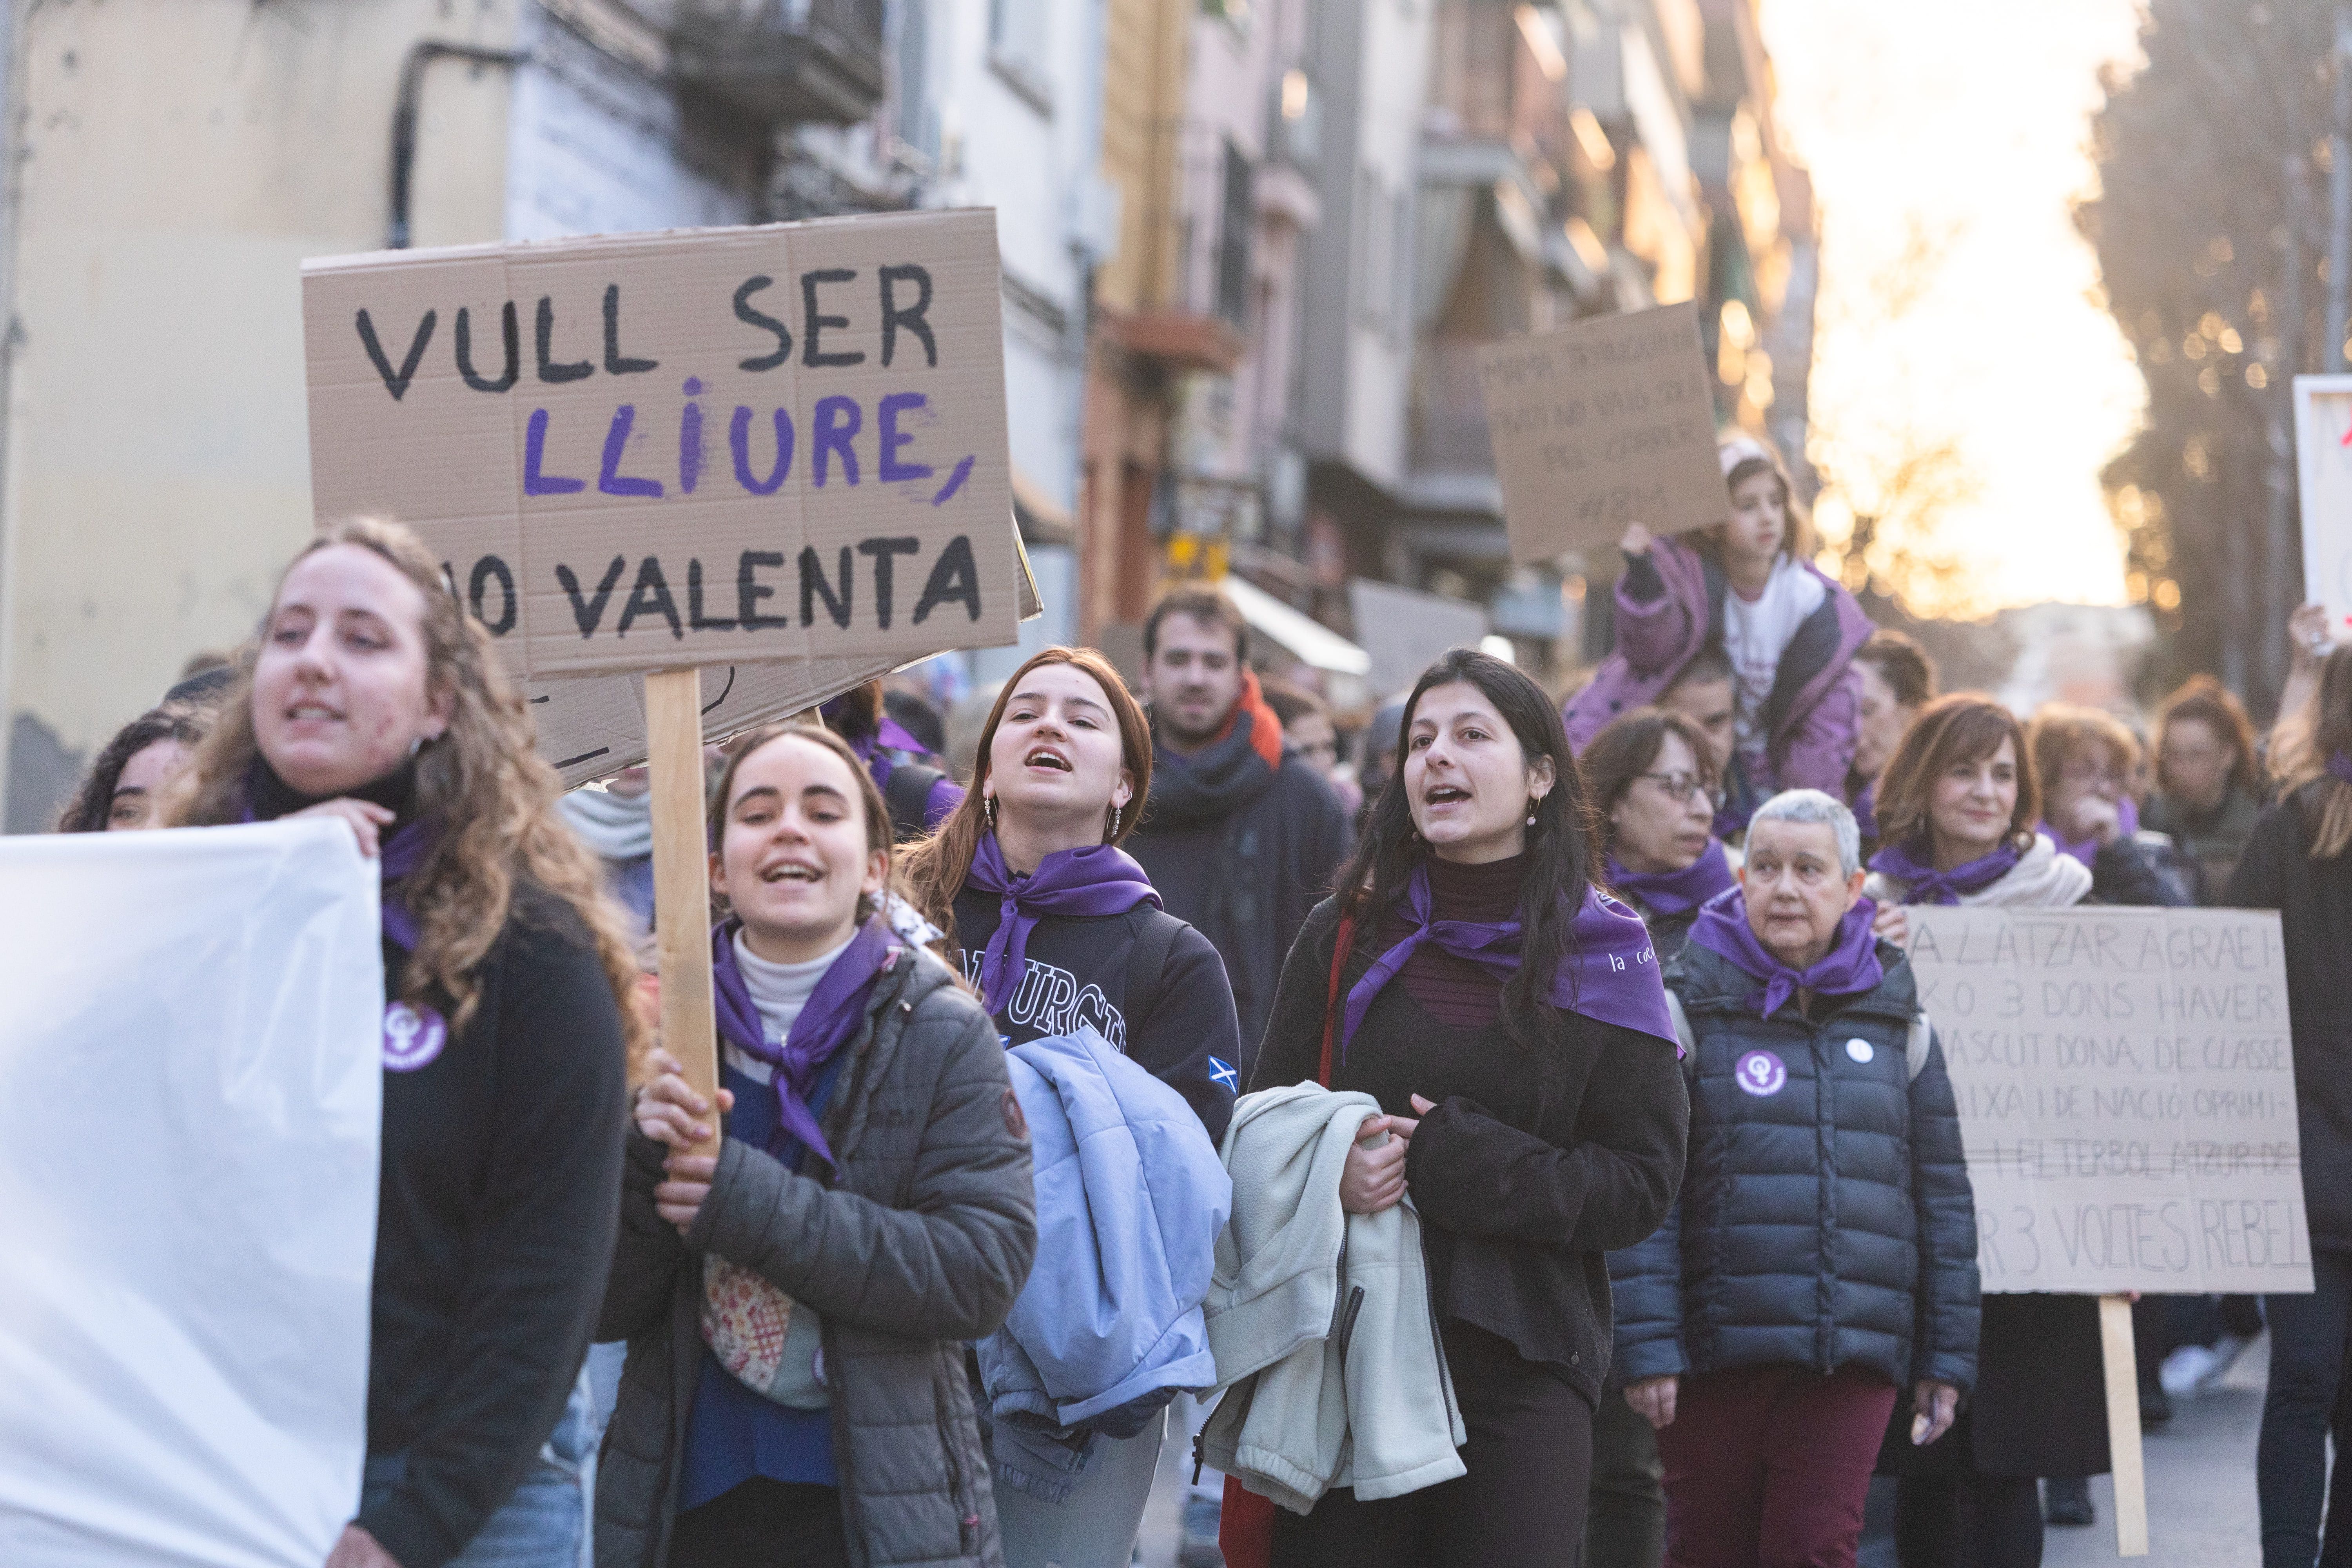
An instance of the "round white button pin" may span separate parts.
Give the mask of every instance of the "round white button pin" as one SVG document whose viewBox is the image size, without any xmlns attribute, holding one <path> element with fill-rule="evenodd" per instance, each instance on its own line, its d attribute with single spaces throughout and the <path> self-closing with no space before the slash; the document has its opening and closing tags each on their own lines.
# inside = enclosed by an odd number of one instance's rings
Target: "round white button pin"
<svg viewBox="0 0 2352 1568">
<path fill-rule="evenodd" d="M 1859 1064 L 1866 1064 L 1874 1060 L 1874 1053 L 1873 1046 L 1866 1040 L 1858 1037 L 1850 1039 L 1844 1047 L 1851 1059 Z"/>
</svg>

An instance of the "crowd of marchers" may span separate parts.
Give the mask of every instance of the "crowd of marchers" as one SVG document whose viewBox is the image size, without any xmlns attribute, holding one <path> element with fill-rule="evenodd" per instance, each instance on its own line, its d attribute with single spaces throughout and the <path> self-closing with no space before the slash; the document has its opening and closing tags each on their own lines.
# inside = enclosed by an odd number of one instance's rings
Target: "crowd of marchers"
<svg viewBox="0 0 2352 1568">
<path fill-rule="evenodd" d="M 2283 914 L 2315 1293 L 2137 1303 L 2144 1419 L 2159 1422 L 2266 1327 L 2273 1347 L 2258 1463 L 2265 1563 L 2315 1563 L 2352 1316 L 2352 1008 L 2328 983 L 2352 958 L 2352 655 L 2301 614 L 2288 701 L 2266 737 L 2217 682 L 2191 681 L 2141 729 L 2113 713 L 1938 693 L 1933 666 L 1814 566 L 1806 521 L 1774 454 L 1742 437 L 1721 448 L 1729 521 L 1678 540 L 1628 531 L 1610 658 L 1564 705 L 1507 660 L 1457 648 L 1379 713 L 1344 765 L 1327 708 L 1254 673 L 1248 626 L 1212 586 L 1171 592 L 1145 623 L 1140 696 L 1093 649 L 1046 647 L 957 721 L 879 682 L 709 749 L 709 926 L 719 1039 L 715 1094 L 658 1034 L 649 795 L 641 772 L 566 795 L 535 751 L 527 705 L 414 534 L 366 519 L 328 527 L 287 566 L 253 642 L 121 731 L 64 813 L 64 831 L 333 817 L 380 869 L 388 1016 L 364 1482 L 328 1568 L 750 1568 L 933 1563 L 1114 1568 L 1129 1563 L 1165 1444 L 1191 1443 L 1179 1552 L 1186 1564 L 1850 1564 L 1874 1476 L 1894 1494 L 1894 1547 L 1906 1567 L 2038 1563 L 2045 1520 L 2084 1523 L 2111 1448 L 2095 1301 L 1979 1292 L 1974 1206 L 1943 1049 L 1904 955 L 1908 907 L 2216 903 Z"/>
</svg>

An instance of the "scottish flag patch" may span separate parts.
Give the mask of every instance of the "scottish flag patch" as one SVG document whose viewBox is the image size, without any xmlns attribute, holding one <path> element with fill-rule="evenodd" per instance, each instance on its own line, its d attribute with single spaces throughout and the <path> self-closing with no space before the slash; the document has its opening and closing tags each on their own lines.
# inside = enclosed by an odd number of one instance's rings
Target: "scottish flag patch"
<svg viewBox="0 0 2352 1568">
<path fill-rule="evenodd" d="M 1230 1091 L 1238 1094 L 1237 1073 L 1234 1066 L 1212 1055 L 1209 1058 L 1212 1080 Z"/>
</svg>

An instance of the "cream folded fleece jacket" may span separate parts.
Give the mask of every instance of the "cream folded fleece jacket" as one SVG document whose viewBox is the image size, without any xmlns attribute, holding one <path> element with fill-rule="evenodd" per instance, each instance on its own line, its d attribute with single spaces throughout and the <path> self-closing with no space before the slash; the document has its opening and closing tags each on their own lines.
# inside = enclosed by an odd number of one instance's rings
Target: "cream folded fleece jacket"
<svg viewBox="0 0 2352 1568">
<path fill-rule="evenodd" d="M 1205 1305 L 1208 1338 L 1224 1394 L 1202 1436 L 1208 1462 L 1296 1513 L 1306 1514 L 1331 1487 L 1349 1488 L 1364 1501 L 1399 1496 L 1466 1473 L 1457 1450 L 1466 1436 L 1438 1336 L 1414 1209 L 1409 1198 L 1375 1215 L 1348 1215 L 1341 1210 L 1338 1189 L 1347 1152 L 1363 1119 L 1381 1110 L 1372 1097 L 1308 1083 L 1247 1095 L 1238 1101 L 1222 1151 L 1234 1189 L 1233 1216 L 1218 1241 L 1213 1286 Z"/>
</svg>

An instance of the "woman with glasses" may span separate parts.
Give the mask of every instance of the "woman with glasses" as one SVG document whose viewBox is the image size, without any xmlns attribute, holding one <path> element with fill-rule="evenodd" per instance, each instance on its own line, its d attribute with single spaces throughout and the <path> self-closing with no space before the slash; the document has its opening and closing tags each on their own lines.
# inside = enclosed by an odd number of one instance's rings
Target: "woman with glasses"
<svg viewBox="0 0 2352 1568">
<path fill-rule="evenodd" d="M 1730 853 L 1712 830 L 1721 775 L 1703 732 L 1686 717 L 1659 709 L 1636 709 L 1596 733 L 1579 760 L 1600 830 L 1609 887 L 1633 905 L 1648 924 L 1662 964 L 1676 956 L 1700 906 L 1736 880 Z"/>
<path fill-rule="evenodd" d="M 1698 724 L 1678 712 L 1643 707 L 1601 729 L 1579 758 L 1611 889 L 1643 915 L 1662 970 L 1680 954 L 1702 904 L 1737 883 L 1730 853 L 1712 831 L 1721 775 L 1706 736 Z M 1655 1430 L 1625 1399 L 1622 1379 L 1612 1373 L 1595 1408 L 1584 1556 L 1588 1568 L 1658 1568 L 1664 1549 L 1665 1501 Z M 1635 1266 L 1633 1248 L 1609 1254 L 1612 1283 L 1629 1279 Z"/>
</svg>

